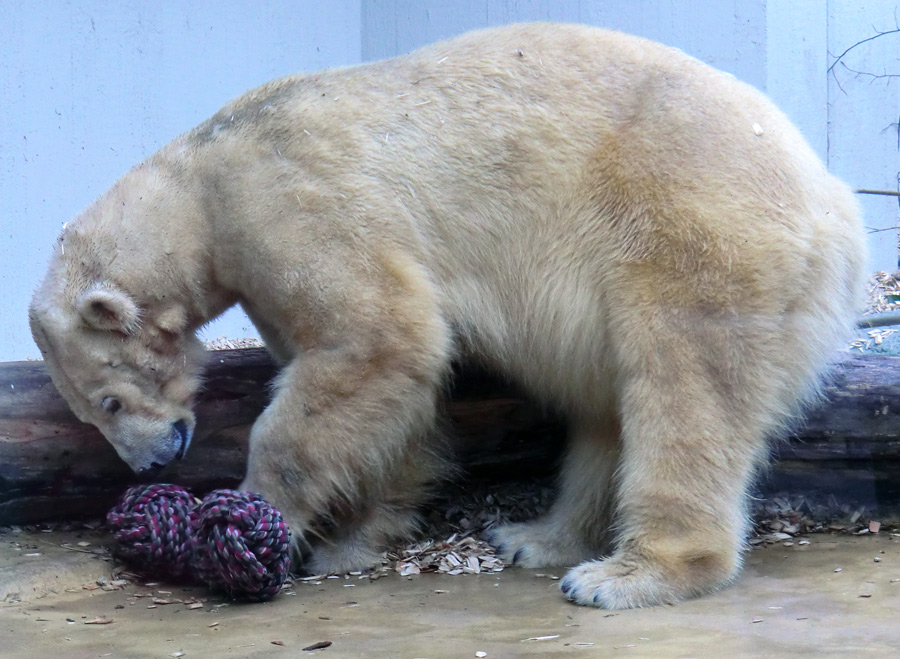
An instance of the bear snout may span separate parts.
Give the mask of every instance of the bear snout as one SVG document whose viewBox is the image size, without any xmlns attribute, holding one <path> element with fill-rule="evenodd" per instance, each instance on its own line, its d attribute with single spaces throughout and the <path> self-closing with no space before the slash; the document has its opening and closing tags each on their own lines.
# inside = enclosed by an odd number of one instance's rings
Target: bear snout
<svg viewBox="0 0 900 659">
<path fill-rule="evenodd" d="M 181 419 L 171 424 L 169 432 L 150 444 L 151 450 L 144 454 L 143 459 L 129 459 L 123 456 L 141 480 L 152 480 L 172 462 L 183 458 L 189 448 L 192 437 L 192 426 L 185 420 Z"/>
</svg>

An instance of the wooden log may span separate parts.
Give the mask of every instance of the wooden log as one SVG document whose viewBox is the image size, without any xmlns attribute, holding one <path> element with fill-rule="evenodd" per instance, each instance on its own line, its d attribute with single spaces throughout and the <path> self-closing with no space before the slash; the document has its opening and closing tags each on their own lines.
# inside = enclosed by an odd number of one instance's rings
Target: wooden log
<svg viewBox="0 0 900 659">
<path fill-rule="evenodd" d="M 774 463 L 761 484 L 763 493 L 781 490 L 800 492 L 816 491 L 836 494 L 891 514 L 900 513 L 900 357 L 877 354 L 852 353 L 840 362 L 826 388 L 826 401 L 808 414 L 805 422 L 789 440 L 774 445 Z"/>
<path fill-rule="evenodd" d="M 41 361 L 0 363 L 0 524 L 33 522 L 48 519 L 101 514 L 135 477 L 94 427 L 77 421 L 54 388 Z M 765 486 L 782 488 L 784 483 L 829 490 L 884 490 L 900 480 L 900 358 L 881 355 L 855 355 L 843 359 L 828 390 L 828 402 L 813 412 L 797 436 L 777 446 L 778 457 Z M 480 373 L 466 371 L 458 374 L 445 409 L 458 438 L 461 463 L 474 477 L 503 478 L 547 474 L 559 459 L 565 426 L 508 385 Z M 163 475 L 166 480 L 181 483 L 201 493 L 216 487 L 235 486 L 243 477 L 250 426 L 268 402 L 268 385 L 277 369 L 263 348 L 211 352 L 205 385 L 196 402 L 198 423 L 194 441 L 186 459 L 175 464 Z"/>
<path fill-rule="evenodd" d="M 134 477 L 129 468 L 120 460 L 112 447 L 93 426 L 78 421 L 53 386 L 42 362 L 13 362 L 0 365 L 0 522 L 20 522 L 80 514 L 94 514 L 104 510 Z M 179 462 L 165 477 L 202 491 L 218 486 L 232 486 L 243 477 L 247 438 L 251 424 L 267 403 L 267 383 L 275 373 L 275 366 L 264 349 L 212 352 L 206 381 L 197 403 L 198 427 L 190 459 Z"/>
</svg>

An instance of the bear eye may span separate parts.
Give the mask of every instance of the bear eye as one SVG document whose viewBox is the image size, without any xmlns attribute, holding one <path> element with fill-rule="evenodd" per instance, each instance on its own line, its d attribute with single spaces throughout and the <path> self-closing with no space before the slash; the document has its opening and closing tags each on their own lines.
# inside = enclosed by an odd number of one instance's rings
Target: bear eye
<svg viewBox="0 0 900 659">
<path fill-rule="evenodd" d="M 107 396 L 102 399 L 100 406 L 103 411 L 111 415 L 117 413 L 121 408 L 121 404 L 119 400 L 111 396 Z"/>
</svg>

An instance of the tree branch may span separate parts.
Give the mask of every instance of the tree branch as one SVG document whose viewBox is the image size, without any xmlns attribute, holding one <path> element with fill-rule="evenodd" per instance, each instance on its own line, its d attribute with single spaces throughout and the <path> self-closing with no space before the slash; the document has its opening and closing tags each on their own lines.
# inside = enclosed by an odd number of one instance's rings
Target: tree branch
<svg viewBox="0 0 900 659">
<path fill-rule="evenodd" d="M 876 34 L 855 43 L 847 48 L 839 55 L 834 60 L 827 70 L 827 74 L 831 75 L 842 92 L 846 93 L 837 77 L 835 69 L 839 63 L 848 70 L 858 75 L 865 75 L 870 76 L 874 79 L 900 77 L 900 74 L 884 74 L 880 75 L 857 71 L 851 69 L 843 62 L 843 58 L 856 48 L 864 44 L 887 35 L 900 33 L 900 27 L 897 23 L 895 14 L 895 25 L 898 25 L 894 29 L 883 31 L 875 30 Z"/>
<path fill-rule="evenodd" d="M 865 43 L 869 42 L 889 34 L 900 33 L 900 25 L 894 29 L 885 31 L 880 31 L 876 30 L 876 34 L 872 36 L 855 43 L 842 52 L 829 67 L 827 70 L 828 73 L 832 73 L 834 69 L 850 51 Z"/>
</svg>

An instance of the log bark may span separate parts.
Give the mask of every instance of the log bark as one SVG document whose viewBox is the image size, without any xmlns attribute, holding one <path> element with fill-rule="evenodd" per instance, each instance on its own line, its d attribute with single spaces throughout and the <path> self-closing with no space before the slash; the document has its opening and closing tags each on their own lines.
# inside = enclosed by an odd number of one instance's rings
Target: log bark
<svg viewBox="0 0 900 659">
<path fill-rule="evenodd" d="M 0 363 L 0 525 L 102 514 L 134 477 L 95 428 L 77 421 L 53 386 L 42 362 Z M 766 488 L 814 488 L 829 491 L 860 490 L 884 497 L 900 480 L 900 358 L 880 355 L 855 355 L 842 359 L 827 390 L 827 402 L 812 412 L 797 436 L 777 445 L 777 459 L 762 487 Z M 564 424 L 520 394 L 515 388 L 479 372 L 462 371 L 455 380 L 445 410 L 458 440 L 460 461 L 471 476 L 481 478 L 524 477 L 548 473 L 557 463 L 563 446 Z M 212 488 L 234 486 L 243 478 L 250 426 L 268 402 L 269 384 L 277 368 L 263 348 L 211 352 L 205 384 L 196 404 L 198 423 L 194 441 L 186 459 L 175 464 L 163 475 L 166 480 L 184 484 L 200 494 Z"/>
</svg>

